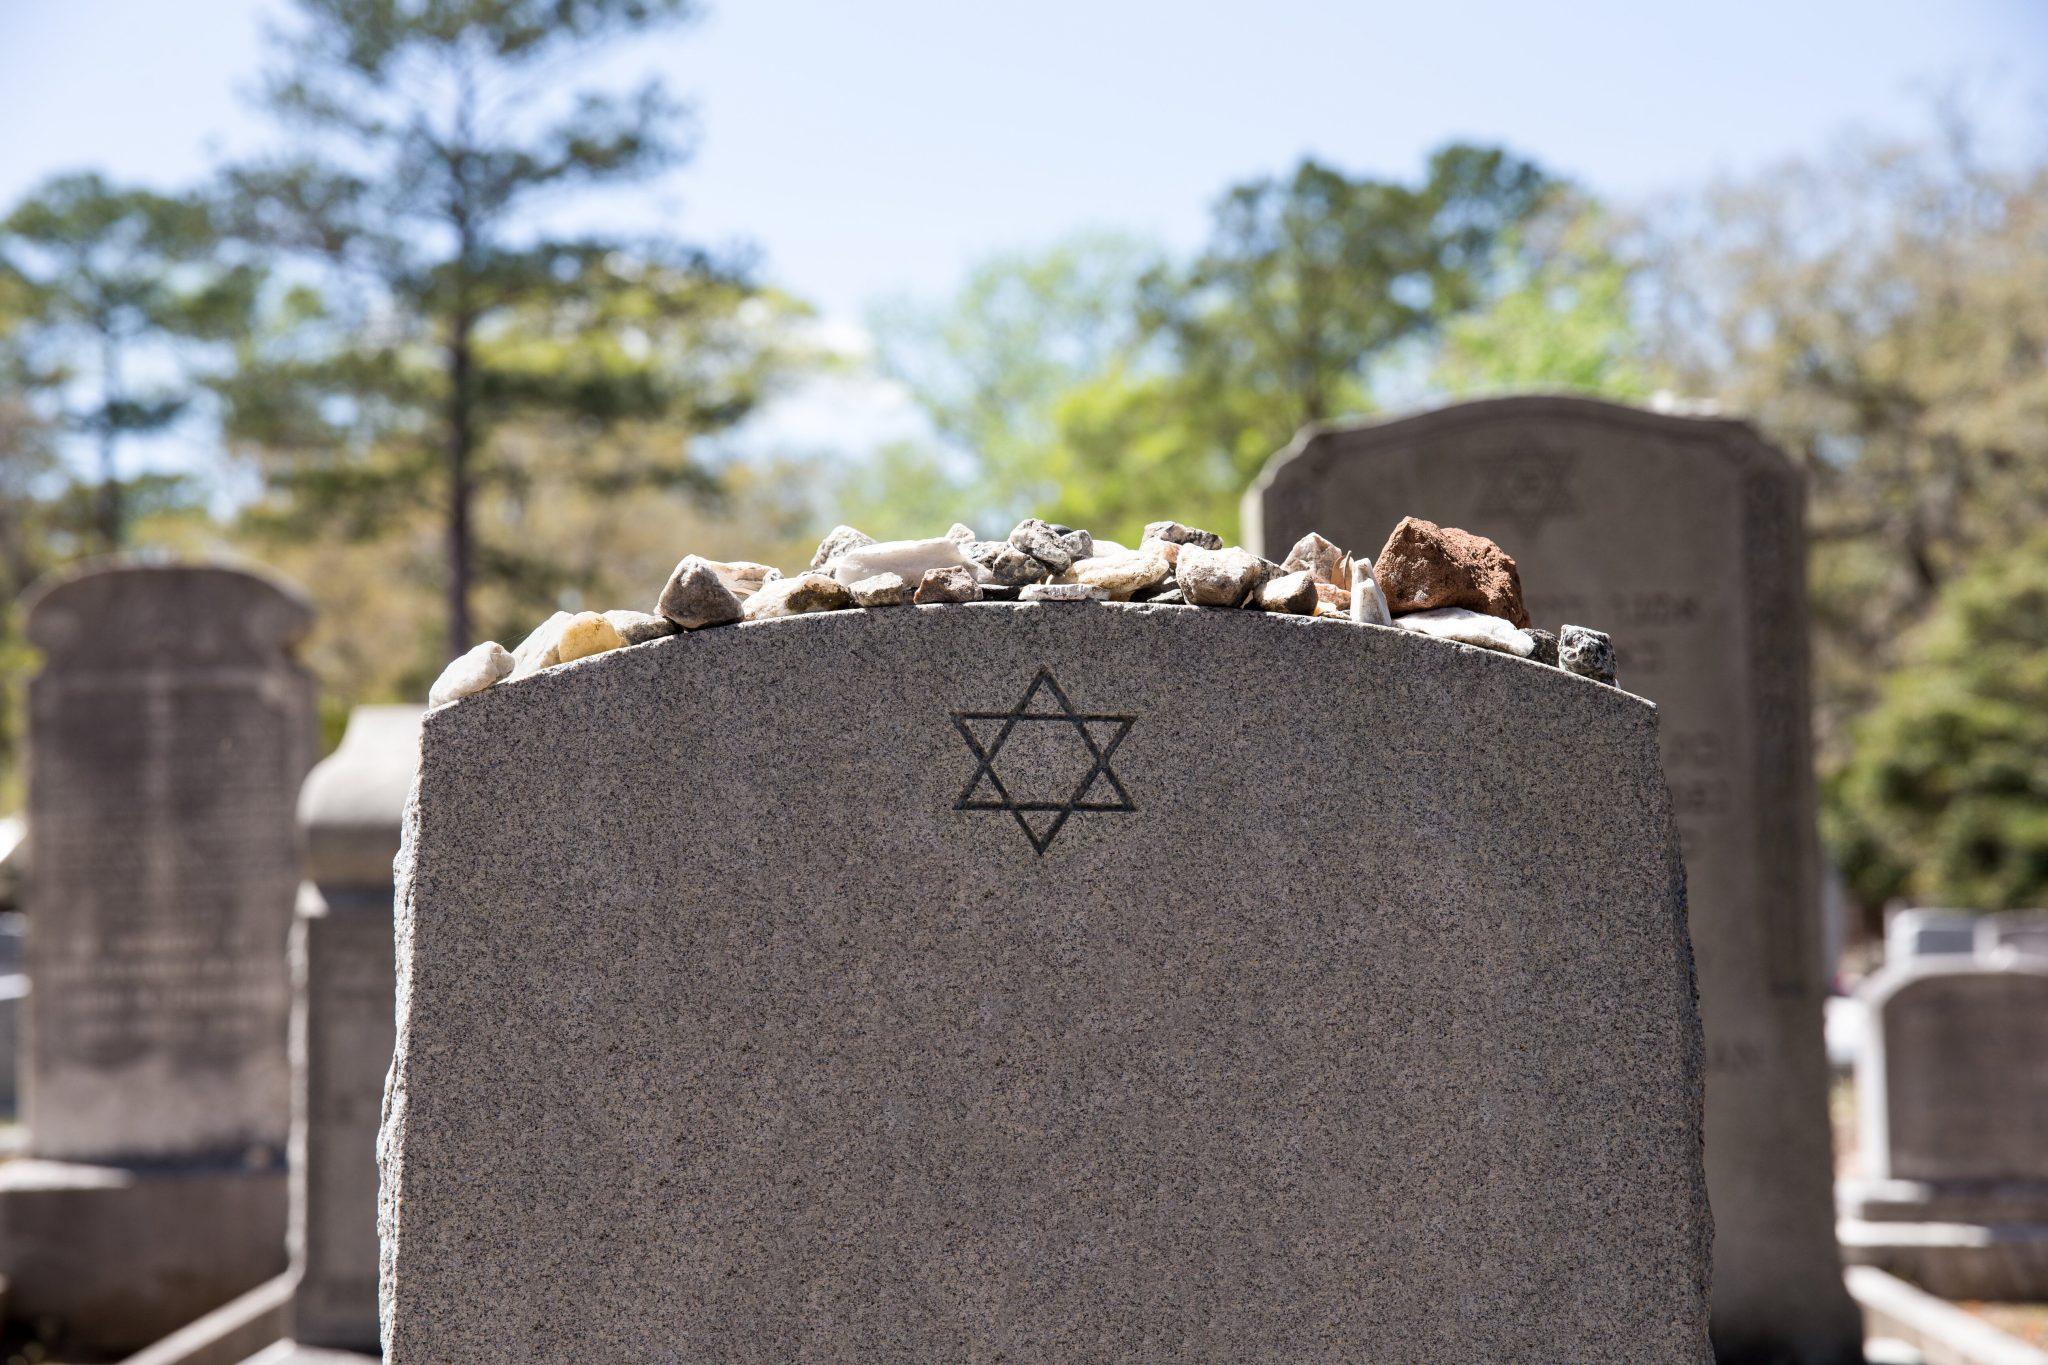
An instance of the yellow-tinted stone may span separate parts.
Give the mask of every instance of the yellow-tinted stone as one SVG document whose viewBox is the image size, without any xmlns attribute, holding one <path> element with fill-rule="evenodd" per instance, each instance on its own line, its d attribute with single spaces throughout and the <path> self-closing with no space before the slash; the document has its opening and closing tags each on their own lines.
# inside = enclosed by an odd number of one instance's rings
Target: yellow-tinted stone
<svg viewBox="0 0 2048 1365">
<path fill-rule="evenodd" d="M 622 647 L 626 642 L 617 627 L 596 612 L 582 612 L 573 617 L 563 628 L 558 648 L 560 662 L 566 662 Z"/>
</svg>

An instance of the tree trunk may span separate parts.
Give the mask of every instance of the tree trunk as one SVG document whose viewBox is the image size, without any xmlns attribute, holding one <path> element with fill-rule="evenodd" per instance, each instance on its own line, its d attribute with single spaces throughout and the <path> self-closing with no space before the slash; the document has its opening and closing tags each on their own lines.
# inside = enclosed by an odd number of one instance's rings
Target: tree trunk
<svg viewBox="0 0 2048 1365">
<path fill-rule="evenodd" d="M 106 553 L 115 554 L 122 548 L 124 539 L 124 507 L 116 460 L 116 437 L 109 417 L 100 435 L 99 459 L 101 476 L 97 502 L 98 528 Z"/>
<path fill-rule="evenodd" d="M 447 657 L 454 658 L 469 647 L 471 634 L 469 598 L 472 554 L 470 516 L 473 489 L 470 462 L 474 438 L 472 405 L 472 342 L 473 318 L 464 313 L 454 319 L 448 354 L 449 379 L 448 444 L 447 453 L 449 478 L 446 533 L 447 573 Z"/>
</svg>

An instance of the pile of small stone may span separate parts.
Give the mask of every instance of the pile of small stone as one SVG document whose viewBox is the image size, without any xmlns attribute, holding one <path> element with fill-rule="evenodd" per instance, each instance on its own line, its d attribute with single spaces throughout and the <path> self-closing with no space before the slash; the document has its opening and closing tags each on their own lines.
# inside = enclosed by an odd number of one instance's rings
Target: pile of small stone
<svg viewBox="0 0 2048 1365">
<path fill-rule="evenodd" d="M 1217 534 L 1171 521 L 1150 522 L 1135 549 L 1035 517 L 1019 523 L 1004 540 L 985 540 L 958 523 L 940 538 L 878 542 L 850 526 L 837 526 L 820 542 L 807 570 L 788 578 L 771 565 L 685 556 L 659 594 L 654 611 L 556 612 L 510 652 L 495 642 L 482 643 L 450 664 L 429 692 L 436 706 L 555 665 L 675 633 L 815 612 L 988 601 L 1120 601 L 1262 611 L 1401 628 L 1537 660 L 1611 685 L 1615 680 L 1611 643 L 1603 633 L 1568 624 L 1557 635 L 1531 628 L 1514 559 L 1488 538 L 1409 517 L 1397 526 L 1375 561 L 1357 559 L 1317 533 L 1302 537 L 1279 564 L 1223 542 Z"/>
</svg>

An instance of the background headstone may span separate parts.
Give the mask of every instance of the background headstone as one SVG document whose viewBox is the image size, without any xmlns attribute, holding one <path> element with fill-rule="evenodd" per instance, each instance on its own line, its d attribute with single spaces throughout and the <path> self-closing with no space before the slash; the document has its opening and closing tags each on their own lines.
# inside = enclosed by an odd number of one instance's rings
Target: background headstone
<svg viewBox="0 0 2048 1365">
<path fill-rule="evenodd" d="M 376 1135 L 394 1039 L 393 876 L 402 814 L 418 764 L 421 706 L 356 707 L 338 749 L 308 775 L 298 807 L 306 842 L 306 870 L 292 946 L 294 984 L 291 1250 L 297 1278 L 291 1315 L 293 1340 L 305 1345 L 375 1352 L 378 1347 L 377 1282 L 378 1275 Z"/>
<path fill-rule="evenodd" d="M 1622 686 L 1659 704 L 1662 755 L 1683 842 L 1707 1052 L 1707 1169 L 1715 1220 L 1714 1343 L 1721 1361 L 1825 1363 L 1861 1360 L 1860 1321 L 1843 1285 L 1834 1234 L 1822 1032 L 1817 860 L 1809 740 L 1801 479 L 1788 462 L 1740 422 L 1672 417 L 1579 398 L 1527 397 L 1470 402 L 1390 422 L 1311 430 L 1273 460 L 1244 502 L 1248 544 L 1273 557 L 1300 536 L 1316 530 L 1361 556 L 1374 556 L 1404 514 L 1492 537 L 1515 557 L 1534 624 L 1552 630 L 1571 622 L 1612 633 Z"/>
<path fill-rule="evenodd" d="M 1975 951 L 1978 931 L 1977 916 L 1963 910 L 1915 908 L 1894 910 L 1887 915 L 1885 926 L 1885 959 L 1887 963 L 1902 964 L 1916 958 L 1942 956 L 1971 956 Z"/>
<path fill-rule="evenodd" d="M 1980 917 L 1977 926 L 1977 950 L 1980 955 L 1990 956 L 2003 952 L 2011 952 L 2027 957 L 2048 959 L 2048 910 L 2032 909 L 1992 913 Z"/>
<path fill-rule="evenodd" d="M 1951 957 L 1888 967 L 1867 980 L 1859 991 L 1869 1010 L 1868 1038 L 1857 1068 L 1861 1177 L 1843 1184 L 1843 1241 L 1854 1259 L 1900 1273 L 1945 1298 L 2048 1299 L 2048 961 L 2014 956 L 1981 965 Z"/>
<path fill-rule="evenodd" d="M 1677 859 L 1649 705 L 1557 670 L 1404 632 L 1256 613 L 1121 604 L 982 604 L 823 614 L 704 632 L 604 654 L 429 712 L 399 882 L 399 1041 L 381 1137 L 385 1347 L 391 1365 L 487 1358 L 511 1341 L 529 1358 L 1705 1360 L 1709 1230 L 1699 1139 L 1700 1055 Z"/>
<path fill-rule="evenodd" d="M 29 687 L 26 906 L 30 1020 L 22 1070 L 29 1151 L 36 1160 L 0 1166 L 0 1270 L 8 1278 L 12 1316 L 58 1319 L 81 1345 L 109 1349 L 140 1346 L 282 1269 L 289 987 L 285 950 L 299 865 L 293 810 L 312 742 L 311 681 L 288 653 L 311 623 L 304 601 L 268 580 L 225 567 L 94 568 L 56 580 L 31 597 L 26 630 L 44 665 Z"/>
</svg>

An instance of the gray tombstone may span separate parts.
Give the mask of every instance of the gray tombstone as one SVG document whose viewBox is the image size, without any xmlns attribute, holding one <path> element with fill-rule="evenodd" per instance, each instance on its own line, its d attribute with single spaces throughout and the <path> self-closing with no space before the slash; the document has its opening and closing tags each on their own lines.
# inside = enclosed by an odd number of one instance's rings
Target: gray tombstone
<svg viewBox="0 0 2048 1365">
<path fill-rule="evenodd" d="M 1372 557 L 1404 514 L 1492 537 L 1516 558 L 1535 625 L 1584 624 L 1613 634 L 1623 686 L 1659 704 L 1663 760 L 1684 847 L 1707 1055 L 1707 1168 L 1716 1227 L 1713 1340 L 1720 1360 L 1828 1365 L 1861 1359 L 1859 1316 L 1845 1289 L 1832 1233 L 1831 1160 L 1821 1019 L 1817 859 L 1809 740 L 1801 479 L 1786 459 L 1739 422 L 1675 417 L 1574 397 L 1520 397 L 1464 403 L 1397 420 L 1310 430 L 1271 462 L 1244 502 L 1248 545 L 1274 557 L 1310 530 Z"/>
<path fill-rule="evenodd" d="M 418 765 L 421 706 L 391 705 L 356 707 L 338 749 L 308 775 L 298 807 L 306 842 L 306 870 L 292 946 L 294 985 L 291 1251 L 296 1278 L 292 1308 L 292 1338 L 303 1345 L 375 1352 L 378 1346 L 377 1281 L 378 1276 L 376 1137 L 382 1095 L 394 1042 L 393 873 L 403 809 Z"/>
<path fill-rule="evenodd" d="M 1887 915 L 1885 927 L 1885 961 L 1900 965 L 1917 958 L 1941 956 L 1972 956 L 1976 949 L 1978 928 L 1976 915 L 1963 910 L 1917 908 L 1894 910 Z"/>
<path fill-rule="evenodd" d="M 2031 909 L 1991 913 L 1981 916 L 1977 924 L 1976 952 L 1988 958 L 2004 952 L 2030 958 L 2048 959 L 2048 910 Z"/>
<path fill-rule="evenodd" d="M 2048 962 L 2014 955 L 1984 965 L 1951 957 L 1886 967 L 1858 991 L 1869 1011 L 1868 1039 L 1857 1066 L 1861 1175 L 1842 1184 L 1842 1240 L 1852 1259 L 1896 1272 L 1947 1298 L 2040 1300 L 2048 1297 Z"/>
<path fill-rule="evenodd" d="M 26 632 L 44 660 L 28 691 L 28 1042 L 21 1065 L 30 1159 L 0 1166 L 0 1258 L 12 1316 L 52 1320 L 79 1347 L 116 1351 L 149 1342 L 283 1269 L 289 984 L 284 955 L 299 864 L 292 810 L 313 740 L 310 679 L 288 653 L 311 622 L 303 600 L 268 580 L 225 567 L 90 568 L 46 584 L 29 601 Z"/>
<path fill-rule="evenodd" d="M 548 1359 L 1260 1359 L 1705 1361 L 1710 1229 L 1700 1153 L 1700 1053 L 1679 871 L 1651 708 L 1632 695 L 1529 662 L 1376 626 L 1174 606 L 981 603 L 797 616 L 658 640 L 556 668 L 428 713 L 398 882 L 399 1036 L 381 1136 L 384 1342 L 390 1364 Z"/>
</svg>

